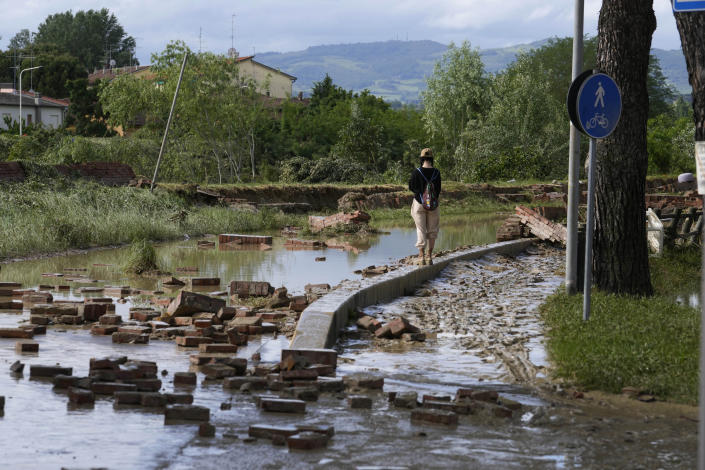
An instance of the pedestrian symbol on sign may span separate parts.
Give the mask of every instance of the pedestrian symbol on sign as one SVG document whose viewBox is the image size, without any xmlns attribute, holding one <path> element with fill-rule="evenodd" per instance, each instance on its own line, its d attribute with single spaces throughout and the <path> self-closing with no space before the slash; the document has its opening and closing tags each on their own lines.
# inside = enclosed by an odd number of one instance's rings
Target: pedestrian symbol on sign
<svg viewBox="0 0 705 470">
<path fill-rule="evenodd" d="M 601 82 L 598 82 L 598 87 L 595 93 L 596 98 L 594 106 L 596 108 L 599 102 L 601 106 L 603 109 L 605 106 L 604 99 L 605 91 L 603 87 Z"/>
</svg>

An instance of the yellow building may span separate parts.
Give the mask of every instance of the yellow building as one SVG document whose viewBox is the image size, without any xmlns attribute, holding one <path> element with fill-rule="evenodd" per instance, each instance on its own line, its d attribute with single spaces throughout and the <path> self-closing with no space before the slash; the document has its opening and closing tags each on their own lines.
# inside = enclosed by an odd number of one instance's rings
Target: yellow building
<svg viewBox="0 0 705 470">
<path fill-rule="evenodd" d="M 238 57 L 237 62 L 238 68 L 238 72 L 242 81 L 253 80 L 257 85 L 257 90 L 260 94 L 274 98 L 284 99 L 292 97 L 292 87 L 296 77 L 290 75 L 268 66 L 254 60 L 254 55 L 250 56 Z"/>
</svg>

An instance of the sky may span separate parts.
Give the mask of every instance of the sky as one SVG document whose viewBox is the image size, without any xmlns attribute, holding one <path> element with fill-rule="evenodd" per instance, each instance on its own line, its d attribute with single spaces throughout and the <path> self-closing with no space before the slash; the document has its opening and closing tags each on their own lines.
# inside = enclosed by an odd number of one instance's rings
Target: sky
<svg viewBox="0 0 705 470">
<path fill-rule="evenodd" d="M 136 55 L 142 65 L 150 62 L 150 54 L 161 51 L 170 40 L 184 40 L 191 49 L 225 54 L 231 45 L 231 34 L 234 25 L 234 46 L 243 56 L 259 52 L 284 52 L 302 50 L 315 45 L 381 41 L 393 39 L 404 40 L 433 40 L 443 43 L 469 41 L 471 45 L 482 49 L 522 44 L 554 36 L 572 36 L 574 5 L 572 0 L 315 0 L 168 0 L 113 0 L 107 3 L 84 0 L 0 0 L 0 49 L 5 49 L 10 38 L 23 28 L 35 32 L 38 26 L 48 15 L 59 12 L 98 9 L 107 6 L 129 35 L 133 36 L 137 44 Z M 680 43 L 669 0 L 653 0 L 658 24 L 651 47 L 666 49 L 680 49 Z M 600 0 L 585 0 L 585 34 L 596 35 Z"/>
</svg>

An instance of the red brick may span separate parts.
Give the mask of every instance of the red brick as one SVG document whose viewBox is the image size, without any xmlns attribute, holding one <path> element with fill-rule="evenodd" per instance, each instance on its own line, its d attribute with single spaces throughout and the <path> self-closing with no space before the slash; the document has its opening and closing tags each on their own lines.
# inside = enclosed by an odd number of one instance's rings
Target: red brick
<svg viewBox="0 0 705 470">
<path fill-rule="evenodd" d="M 73 387 L 71 387 L 68 392 L 69 402 L 76 404 L 92 404 L 95 400 L 94 393 L 91 391 Z"/>
<path fill-rule="evenodd" d="M 18 353 L 39 353 L 39 345 L 36 341 L 24 340 L 22 341 L 17 341 L 15 344 L 15 351 Z"/>
<path fill-rule="evenodd" d="M 199 421 L 208 422 L 210 417 L 210 410 L 206 407 L 194 405 L 171 405 L 173 406 L 168 406 L 165 412 L 165 421 Z"/>
<path fill-rule="evenodd" d="M 326 447 L 329 438 L 324 434 L 313 432 L 301 432 L 287 438 L 287 444 L 289 449 L 300 450 L 311 450 Z"/>
<path fill-rule="evenodd" d="M 237 295 L 241 298 L 244 298 L 252 296 L 265 297 L 274 293 L 274 289 L 268 282 L 254 281 L 231 281 L 229 288 L 229 295 Z"/>
<path fill-rule="evenodd" d="M 165 396 L 159 393 L 142 393 L 140 404 L 143 406 L 148 407 L 158 408 L 165 407 L 167 403 L 167 400 Z"/>
<path fill-rule="evenodd" d="M 0 328 L 0 338 L 12 338 L 25 339 L 29 339 L 33 338 L 33 332 L 19 328 Z"/>
<path fill-rule="evenodd" d="M 188 336 L 181 337 L 177 337 L 175 341 L 178 346 L 187 347 L 199 347 L 200 344 L 207 343 L 212 343 L 213 339 L 208 337 Z"/>
<path fill-rule="evenodd" d="M 306 406 L 306 402 L 300 400 L 267 398 L 260 401 L 260 406 L 264 411 L 290 413 L 305 413 Z"/>
<path fill-rule="evenodd" d="M 212 344 L 204 343 L 199 345 L 199 352 L 206 353 L 236 353 L 238 349 L 237 345 L 225 344 Z"/>
<path fill-rule="evenodd" d="M 113 314 L 105 314 L 105 315 L 100 316 L 99 321 L 101 325 L 117 325 L 123 322 L 121 316 Z"/>
<path fill-rule="evenodd" d="M 458 415 L 454 412 L 435 409 L 416 409 L 411 412 L 411 422 L 423 422 L 435 424 L 452 425 L 458 425 Z"/>
<path fill-rule="evenodd" d="M 196 373 L 190 372 L 178 372 L 174 374 L 174 386 L 193 386 L 197 385 L 197 377 Z"/>
<path fill-rule="evenodd" d="M 348 403 L 351 408 L 356 409 L 370 409 L 372 406 L 372 398 L 365 396 L 354 395 L 348 397 Z"/>
<path fill-rule="evenodd" d="M 221 282 L 221 278 L 192 278 L 190 281 L 192 286 L 220 286 Z"/>
<path fill-rule="evenodd" d="M 111 335 L 116 332 L 117 332 L 118 327 L 116 326 L 104 326 L 94 325 L 91 329 L 91 334 L 96 335 Z"/>
<path fill-rule="evenodd" d="M 192 394 L 184 393 L 165 393 L 164 396 L 168 404 L 183 404 L 188 405 L 192 404 L 194 399 Z"/>
<path fill-rule="evenodd" d="M 185 291 L 181 291 L 178 295 L 169 305 L 167 312 L 167 316 L 173 317 L 184 316 L 190 316 L 195 313 L 202 312 L 208 312 L 217 313 L 221 308 L 226 306 L 225 300 L 214 298 L 206 295 Z"/>
</svg>

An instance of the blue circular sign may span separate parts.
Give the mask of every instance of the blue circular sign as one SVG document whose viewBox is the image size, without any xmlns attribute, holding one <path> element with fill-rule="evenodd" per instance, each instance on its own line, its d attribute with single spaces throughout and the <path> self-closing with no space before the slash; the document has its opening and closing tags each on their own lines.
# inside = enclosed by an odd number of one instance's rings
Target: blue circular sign
<svg viewBox="0 0 705 470">
<path fill-rule="evenodd" d="M 589 76 L 582 84 L 578 92 L 577 101 L 577 116 L 584 133 L 591 137 L 600 139 L 609 136 L 618 124 L 621 115 L 622 103 L 621 94 L 619 88 L 613 79 L 604 73 L 597 73 Z"/>
</svg>

